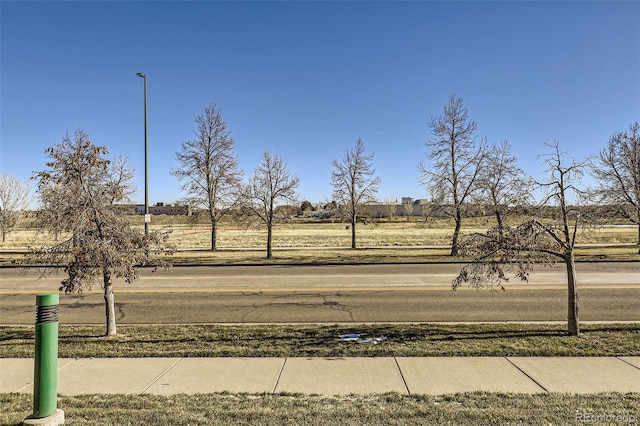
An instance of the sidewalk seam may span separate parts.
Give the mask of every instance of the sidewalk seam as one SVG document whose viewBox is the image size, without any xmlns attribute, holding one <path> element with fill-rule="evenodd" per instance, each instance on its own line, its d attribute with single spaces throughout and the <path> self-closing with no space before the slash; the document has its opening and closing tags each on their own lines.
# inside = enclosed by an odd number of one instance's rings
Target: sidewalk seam
<svg viewBox="0 0 640 426">
<path fill-rule="evenodd" d="M 148 391 L 151 387 L 167 374 L 179 363 L 185 358 L 181 357 L 155 379 L 145 388 L 140 392 L 141 395 Z"/>
<path fill-rule="evenodd" d="M 411 395 L 411 393 L 409 389 L 406 381 L 398 362 L 397 357 L 394 356 L 393 358 L 399 373 L 405 387 L 407 394 L 407 395 Z"/>
<path fill-rule="evenodd" d="M 63 370 L 67 368 L 78 361 L 79 358 L 73 358 L 73 360 L 67 364 L 61 367 L 58 367 L 57 369 L 58 373 Z M 59 365 L 60 358 L 58 358 L 58 363 Z"/>
<path fill-rule="evenodd" d="M 288 357 L 285 357 L 284 359 L 281 367 L 276 378 L 272 393 L 275 394 L 282 374 L 288 359 Z"/>
<path fill-rule="evenodd" d="M 640 370 L 640 367 L 637 366 L 623 359 L 619 356 L 616 356 L 615 358 L 636 369 Z"/>
<path fill-rule="evenodd" d="M 545 391 L 543 392 L 549 393 L 549 390 L 547 389 L 540 383 L 518 366 L 508 357 L 504 357 L 505 361 L 506 360 L 517 369 L 542 389 Z"/>
<path fill-rule="evenodd" d="M 59 377 L 59 373 L 64 369 L 68 367 L 77 362 L 78 358 L 74 358 L 72 361 L 65 365 L 61 367 L 57 367 L 56 370 L 56 381 L 57 383 Z M 16 391 L 17 393 L 21 392 L 31 386 L 34 386 L 34 378 L 32 375 L 32 381 L 28 383 Z M 60 359 L 59 357 L 57 361 L 59 363 Z"/>
</svg>

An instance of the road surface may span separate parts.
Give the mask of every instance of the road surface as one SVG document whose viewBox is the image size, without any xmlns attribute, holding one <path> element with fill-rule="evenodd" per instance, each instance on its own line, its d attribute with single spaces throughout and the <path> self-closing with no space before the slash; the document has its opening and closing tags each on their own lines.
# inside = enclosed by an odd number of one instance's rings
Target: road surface
<svg viewBox="0 0 640 426">
<path fill-rule="evenodd" d="M 566 277 L 563 267 L 539 268 L 526 284 L 512 278 L 505 292 L 474 291 L 466 288 L 453 293 L 449 286 L 461 266 L 454 264 L 404 265 L 282 266 L 177 267 L 169 271 L 142 270 L 140 279 L 131 285 L 116 281 L 117 322 L 121 324 L 186 323 L 375 322 L 490 321 L 562 321 L 566 319 Z M 581 321 L 640 321 L 640 263 L 578 263 L 580 314 Z M 63 274 L 40 280 L 35 272 L 0 268 L 0 323 L 5 324 L 32 324 L 34 319 L 35 293 L 56 291 Z M 104 309 L 102 297 L 98 288 L 80 295 L 61 295 L 60 323 L 99 324 L 104 323 Z"/>
</svg>

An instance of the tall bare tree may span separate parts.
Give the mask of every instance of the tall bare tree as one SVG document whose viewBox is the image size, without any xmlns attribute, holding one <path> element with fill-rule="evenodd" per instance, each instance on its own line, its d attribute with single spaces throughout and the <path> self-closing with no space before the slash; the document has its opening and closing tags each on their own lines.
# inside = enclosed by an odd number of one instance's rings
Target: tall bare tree
<svg viewBox="0 0 640 426">
<path fill-rule="evenodd" d="M 510 207 L 519 206 L 529 204 L 532 199 L 533 181 L 517 164 L 517 158 L 512 153 L 511 145 L 506 141 L 498 145 L 489 146 L 486 152 L 485 162 L 479 171 L 477 183 L 477 202 L 489 205 L 496 218 L 498 229 L 503 228 L 503 221 Z"/>
<path fill-rule="evenodd" d="M 490 228 L 487 233 L 472 235 L 461 244 L 459 253 L 476 258 L 472 262 L 464 266 L 452 284 L 454 290 L 467 283 L 476 288 L 497 286 L 504 291 L 503 283 L 508 281 L 507 273 L 512 273 L 521 279 L 526 280 L 536 264 L 564 263 L 567 275 L 568 334 L 579 335 L 578 297 L 576 271 L 574 253 L 578 229 L 589 221 L 578 208 L 571 206 L 585 196 L 585 191 L 577 186 L 581 179 L 590 159 L 580 162 L 571 161 L 567 164 L 557 142 L 550 147 L 554 150 L 544 161 L 547 168 L 547 179 L 537 184 L 547 192 L 541 203 L 541 207 L 552 206 L 558 213 L 556 218 L 548 219 L 534 217 L 514 228 L 507 226 Z"/>
<path fill-rule="evenodd" d="M 464 211 L 464 206 L 469 200 L 474 190 L 485 154 L 484 145 L 476 146 L 475 134 L 477 126 L 476 122 L 471 119 L 462 99 L 454 94 L 450 96 L 448 104 L 444 106 L 443 114 L 431 119 L 430 126 L 432 133 L 432 137 L 426 144 L 428 151 L 429 164 L 419 163 L 418 168 L 421 182 L 427 189 L 432 197 L 434 206 L 440 211 L 455 220 L 455 226 L 451 246 L 451 255 L 455 257 L 458 253 L 458 244 Z"/>
<path fill-rule="evenodd" d="M 68 277 L 62 280 L 60 290 L 66 293 L 80 292 L 99 282 L 104 292 L 106 315 L 106 336 L 116 335 L 115 301 L 112 278 L 121 278 L 130 283 L 138 277 L 137 265 L 158 265 L 163 263 L 159 255 L 172 252 L 164 246 L 167 236 L 166 232 L 154 231 L 146 235 L 138 230 L 131 228 L 120 203 L 129 201 L 129 196 L 134 189 L 131 183 L 132 172 L 121 157 L 112 162 L 103 157 L 108 153 L 107 147 L 94 145 L 85 130 L 76 130 L 73 136 L 66 135 L 61 142 L 47 149 L 45 154 L 50 158 L 46 169 L 35 174 L 41 207 L 36 218 L 36 226 L 45 232 L 66 236 L 65 240 L 54 245 L 47 245 L 33 251 L 28 261 L 41 265 L 45 274 L 53 267 L 63 267 Z"/>
<path fill-rule="evenodd" d="M 0 231 L 2 235 L 2 242 L 5 242 L 7 235 L 12 231 L 19 221 L 22 216 L 24 215 L 30 201 L 30 197 L 31 187 L 28 182 L 22 182 L 15 177 L 4 174 L 0 177 Z"/>
<path fill-rule="evenodd" d="M 600 185 L 596 190 L 596 194 L 601 204 L 613 207 L 616 213 L 620 214 L 628 220 L 638 226 L 638 246 L 640 246 L 640 124 L 636 122 L 629 126 L 628 132 L 615 132 L 610 138 L 605 148 L 601 150 L 592 167 L 592 173 Z"/>
<path fill-rule="evenodd" d="M 391 223 L 397 213 L 397 210 L 398 206 L 396 200 L 392 198 L 389 198 L 384 201 L 384 212 L 387 217 L 389 223 L 390 222 Z"/>
<path fill-rule="evenodd" d="M 354 146 L 347 151 L 341 162 L 333 160 L 333 170 L 331 178 L 331 182 L 333 189 L 333 197 L 351 224 L 351 248 L 356 249 L 356 231 L 357 217 L 361 212 L 365 203 L 374 201 L 380 182 L 380 178 L 375 176 L 375 170 L 373 166 L 373 154 L 366 154 L 363 142 L 359 137 Z"/>
<path fill-rule="evenodd" d="M 286 162 L 282 158 L 271 152 L 265 151 L 245 189 L 245 207 L 267 227 L 267 259 L 272 259 L 272 236 L 273 226 L 277 219 L 276 208 L 278 201 L 284 200 L 296 203 L 296 190 L 299 184 L 299 177 L 290 175 Z"/>
<path fill-rule="evenodd" d="M 406 213 L 407 218 L 407 222 L 409 222 L 411 219 L 412 214 L 413 216 L 414 206 L 412 202 L 408 202 L 403 204 L 405 215 Z"/>
<path fill-rule="evenodd" d="M 181 189 L 188 194 L 186 200 L 192 207 L 205 210 L 211 225 L 211 250 L 215 251 L 217 247 L 217 233 L 219 221 L 238 203 L 242 178 L 238 157 L 234 154 L 235 142 L 219 109 L 214 102 L 205 107 L 204 113 L 197 116 L 196 121 L 195 139 L 183 142 L 181 151 L 176 154 L 179 166 L 171 170 L 171 174 L 177 177 L 181 183 Z"/>
</svg>

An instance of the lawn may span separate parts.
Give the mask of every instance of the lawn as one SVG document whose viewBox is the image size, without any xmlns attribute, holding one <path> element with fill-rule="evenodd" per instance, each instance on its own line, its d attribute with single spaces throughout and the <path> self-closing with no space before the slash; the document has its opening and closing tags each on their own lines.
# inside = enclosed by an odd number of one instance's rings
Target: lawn
<svg viewBox="0 0 640 426">
<path fill-rule="evenodd" d="M 582 326 L 580 337 L 567 336 L 565 325 L 508 323 L 504 324 L 386 324 L 364 325 L 217 325 L 119 325 L 119 336 L 103 338 L 104 326 L 61 326 L 59 336 L 59 356 L 65 358 L 111 357 L 358 357 L 396 356 L 400 357 L 423 356 L 640 356 L 640 324 L 586 324 Z M 24 327 L 0 327 L 0 358 L 33 358 L 34 327 Z M 339 335 L 360 333 L 367 337 L 386 336 L 377 344 L 369 344 L 340 341 Z"/>
<path fill-rule="evenodd" d="M 537 425 L 580 424 L 579 417 L 618 416 L 622 423 L 640 422 L 640 394 L 628 394 L 610 393 L 593 395 L 547 394 L 528 395 L 478 392 L 472 393 L 436 396 L 388 394 L 335 396 L 291 394 L 232 394 L 226 393 L 164 396 L 150 395 L 106 395 L 64 396 L 59 398 L 57 406 L 65 411 L 66 425 L 98 426 L 109 425 L 266 425 L 314 425 L 323 426 L 372 425 L 505 425 L 512 424 Z M 18 425 L 31 410 L 31 394 L 0 394 L 0 425 Z"/>
</svg>

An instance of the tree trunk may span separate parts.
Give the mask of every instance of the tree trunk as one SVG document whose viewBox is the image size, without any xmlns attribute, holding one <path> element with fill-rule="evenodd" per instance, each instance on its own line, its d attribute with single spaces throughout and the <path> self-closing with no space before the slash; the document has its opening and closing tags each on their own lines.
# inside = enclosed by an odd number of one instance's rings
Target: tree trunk
<svg viewBox="0 0 640 426">
<path fill-rule="evenodd" d="M 577 282 L 576 277 L 575 264 L 573 250 L 565 256 L 565 261 L 567 274 L 568 292 L 568 334 L 575 336 L 579 335 L 578 304 Z"/>
<path fill-rule="evenodd" d="M 459 209 L 456 209 L 455 220 L 455 226 L 454 233 L 452 239 L 452 243 L 450 256 L 458 256 L 458 243 L 461 226 L 462 217 Z"/>
<path fill-rule="evenodd" d="M 272 259 L 272 246 L 271 248 L 272 242 L 272 224 L 268 223 L 267 224 L 267 259 Z"/>
<path fill-rule="evenodd" d="M 500 232 L 500 234 L 502 234 L 503 226 L 502 216 L 499 210 L 499 209 L 496 208 L 495 213 L 498 228 Z"/>
<path fill-rule="evenodd" d="M 106 336 L 115 336 L 117 333 L 116 327 L 115 308 L 115 303 L 113 290 L 113 286 L 109 269 L 103 269 L 103 274 L 104 294 L 106 313 Z"/>
<path fill-rule="evenodd" d="M 215 217 L 211 217 L 211 226 L 212 224 L 211 233 L 211 251 L 216 251 L 217 249 L 217 221 Z"/>
<path fill-rule="evenodd" d="M 351 248 L 354 249 L 356 248 L 356 228 L 357 216 L 354 214 L 351 219 Z"/>
</svg>

